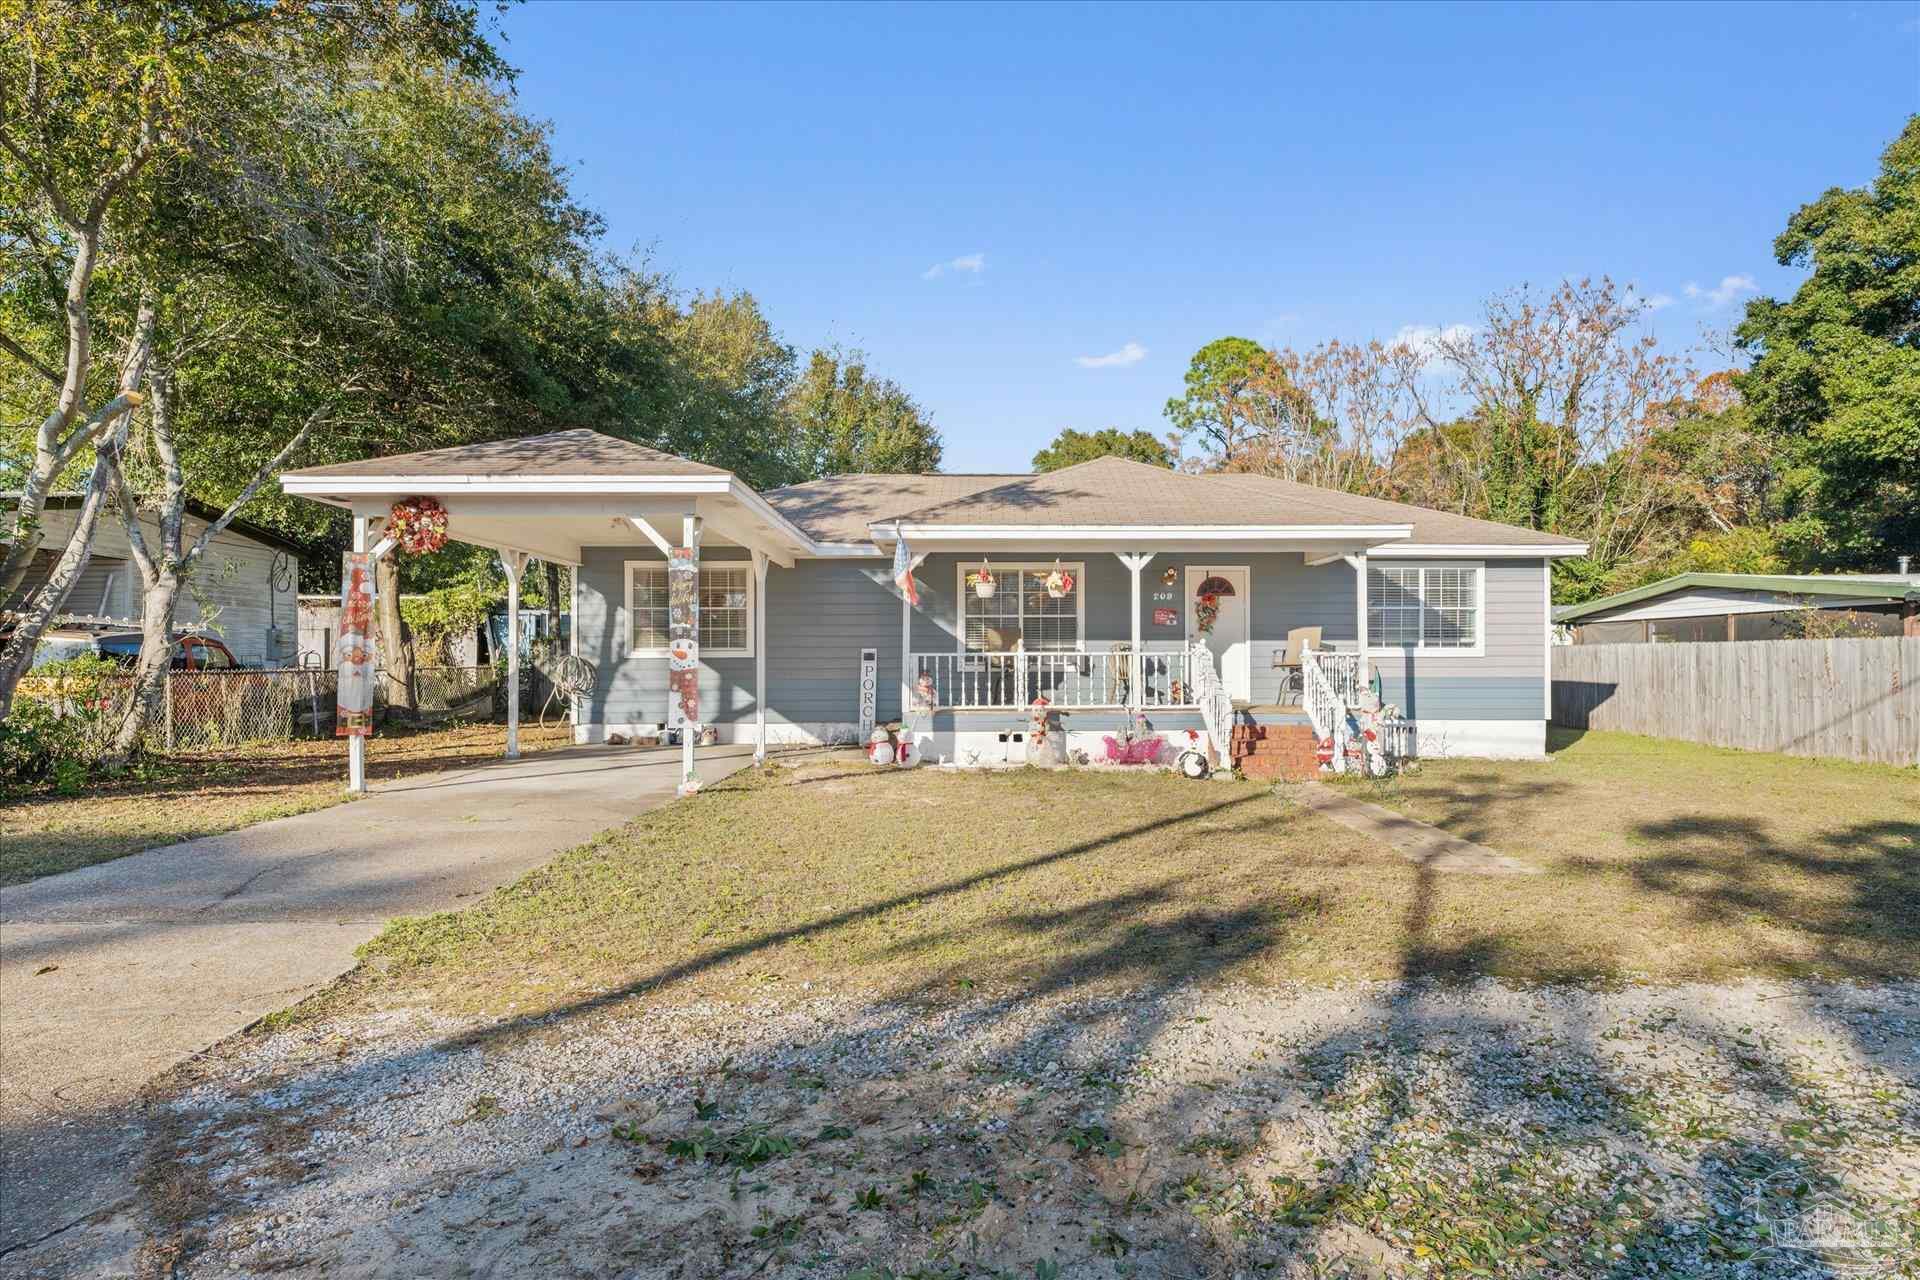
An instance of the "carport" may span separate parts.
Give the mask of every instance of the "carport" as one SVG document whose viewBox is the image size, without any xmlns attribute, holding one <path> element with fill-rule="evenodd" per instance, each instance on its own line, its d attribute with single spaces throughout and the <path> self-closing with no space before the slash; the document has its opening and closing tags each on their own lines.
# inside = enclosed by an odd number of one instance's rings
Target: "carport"
<svg viewBox="0 0 1920 1280">
<path fill-rule="evenodd" d="M 508 688 L 507 759 L 518 757 L 521 577 L 530 558 L 578 569 L 585 545 L 630 544 L 697 567 L 702 546 L 734 546 L 749 551 L 757 596 L 764 600 L 769 564 L 792 568 L 796 554 L 820 552 L 804 533 L 730 472 L 583 428 L 538 436 L 460 446 L 289 471 L 280 478 L 285 492 L 347 510 L 352 514 L 353 549 L 380 558 L 395 546 L 385 528 L 395 503 L 428 496 L 446 508 L 449 538 L 497 551 L 508 578 Z M 763 761 L 767 739 L 765 609 L 755 609 L 755 761 Z M 700 723 L 689 719 L 682 730 L 682 791 L 699 787 L 694 751 Z M 365 792 L 364 737 L 349 738 L 349 791 Z M 698 636 L 698 591 L 693 595 L 693 634 Z"/>
</svg>

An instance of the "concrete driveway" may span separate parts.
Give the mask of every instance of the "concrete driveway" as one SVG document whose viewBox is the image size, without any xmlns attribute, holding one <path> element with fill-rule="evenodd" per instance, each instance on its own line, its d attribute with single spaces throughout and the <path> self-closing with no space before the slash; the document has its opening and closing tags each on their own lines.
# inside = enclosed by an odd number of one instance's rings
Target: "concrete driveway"
<svg viewBox="0 0 1920 1280">
<path fill-rule="evenodd" d="M 398 780 L 353 803 L 166 847 L 0 890 L 0 1206 L 0 1257 L 128 1198 L 144 1134 L 136 1099 L 142 1084 L 173 1064 L 315 990 L 352 967 L 354 949 L 395 916 L 459 907 L 581 842 L 673 797 L 681 763 L 678 750 L 570 748 L 473 769 Z M 750 746 L 704 748 L 699 773 L 710 783 L 751 762 Z"/>
</svg>

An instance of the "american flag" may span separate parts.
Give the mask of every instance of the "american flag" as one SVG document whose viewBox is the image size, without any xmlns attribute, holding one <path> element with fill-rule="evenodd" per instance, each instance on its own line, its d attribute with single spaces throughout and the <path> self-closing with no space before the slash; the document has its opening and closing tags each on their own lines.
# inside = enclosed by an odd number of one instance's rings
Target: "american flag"
<svg viewBox="0 0 1920 1280">
<path fill-rule="evenodd" d="M 896 541 L 896 551 L 893 564 L 893 574 L 894 580 L 910 603 L 915 607 L 919 604 L 917 590 L 913 579 L 913 563 L 908 544 L 903 536 Z"/>
</svg>

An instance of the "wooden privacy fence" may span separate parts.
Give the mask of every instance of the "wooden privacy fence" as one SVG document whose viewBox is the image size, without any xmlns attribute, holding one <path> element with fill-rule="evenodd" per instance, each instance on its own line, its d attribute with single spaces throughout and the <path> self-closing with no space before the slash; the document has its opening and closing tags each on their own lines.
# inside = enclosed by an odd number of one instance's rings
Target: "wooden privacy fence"
<svg viewBox="0 0 1920 1280">
<path fill-rule="evenodd" d="M 1902 765 L 1920 764 L 1920 637 L 1653 644 L 1605 644 L 1552 648 L 1552 722 L 1561 727 L 1620 731 L 1739 748 Z"/>
</svg>

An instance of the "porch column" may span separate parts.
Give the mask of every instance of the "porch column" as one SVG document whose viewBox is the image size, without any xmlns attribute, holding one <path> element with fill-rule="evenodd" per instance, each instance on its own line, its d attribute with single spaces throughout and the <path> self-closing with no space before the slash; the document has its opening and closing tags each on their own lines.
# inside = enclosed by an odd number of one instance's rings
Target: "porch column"
<svg viewBox="0 0 1920 1280">
<path fill-rule="evenodd" d="M 900 703 L 899 718 L 903 726 L 907 724 L 912 706 L 912 688 L 915 674 L 911 668 L 913 604 L 903 587 L 901 591 L 902 609 L 901 627 L 902 653 L 900 684 Z M 908 576 L 916 571 L 926 558 L 925 553 L 911 555 Z M 859 746 L 864 750 L 866 743 Z"/>
<path fill-rule="evenodd" d="M 519 619 L 521 579 L 529 557 L 527 553 L 518 551 L 501 551 L 500 556 L 508 579 L 507 646 L 507 726 L 505 759 L 518 759 L 520 640 Z"/>
<path fill-rule="evenodd" d="M 1367 554 L 1363 551 L 1358 555 L 1345 558 L 1354 568 L 1356 575 L 1356 631 L 1358 655 L 1356 666 L 1356 695 L 1369 686 L 1368 633 L 1368 567 Z"/>
<path fill-rule="evenodd" d="M 756 720 L 755 765 L 764 765 L 767 745 L 766 722 L 767 692 L 766 669 L 766 635 L 767 583 L 769 559 L 765 551 L 755 550 L 751 552 L 754 575 L 753 622 L 754 631 Z"/>
<path fill-rule="evenodd" d="M 683 545 L 691 554 L 694 577 L 694 586 L 691 631 L 697 648 L 699 629 L 699 593 L 698 582 L 701 521 L 697 515 L 689 513 L 683 517 Z M 695 742 L 700 730 L 699 724 L 683 718 L 682 729 L 682 751 L 683 779 L 676 792 L 681 795 L 691 794 L 699 788 L 695 757 Z M 693 674 L 697 689 L 698 671 L 697 667 Z M 669 701 L 675 695 L 670 682 Z M 671 573 L 669 573 L 670 597 L 671 602 Z"/>
<path fill-rule="evenodd" d="M 349 794 L 361 795 L 366 793 L 365 752 L 366 741 L 364 736 L 356 734 L 349 737 L 349 777 L 347 790 Z M 352 520 L 352 550 L 357 553 L 363 553 L 368 550 L 368 517 L 355 514 Z M 168 726 L 171 731 L 172 718 L 169 713 Z M 170 678 L 167 686 L 170 692 L 172 683 Z M 377 685 L 377 671 L 374 679 Z M 346 589 L 344 582 L 342 592 Z"/>
<path fill-rule="evenodd" d="M 1142 642 L 1142 608 L 1141 573 L 1156 553 L 1116 553 L 1118 557 L 1131 573 L 1131 625 L 1130 630 L 1132 653 L 1129 663 L 1129 705 L 1135 707 L 1141 705 L 1145 664 L 1141 654 Z"/>
</svg>

